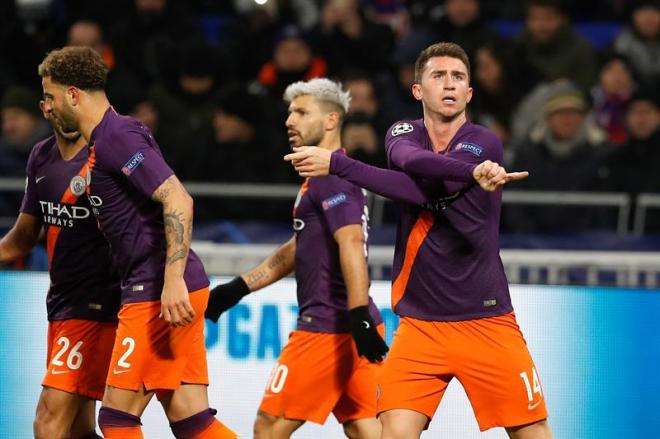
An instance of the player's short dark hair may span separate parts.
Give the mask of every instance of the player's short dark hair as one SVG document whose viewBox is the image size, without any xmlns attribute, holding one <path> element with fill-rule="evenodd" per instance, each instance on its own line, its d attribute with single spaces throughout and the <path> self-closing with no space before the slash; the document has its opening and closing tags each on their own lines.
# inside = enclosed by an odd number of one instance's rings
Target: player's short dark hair
<svg viewBox="0 0 660 439">
<path fill-rule="evenodd" d="M 449 42 L 440 42 L 429 46 L 420 53 L 415 63 L 415 83 L 421 83 L 421 78 L 426 64 L 430 58 L 437 57 L 449 57 L 458 59 L 463 62 L 467 69 L 468 79 L 470 76 L 470 62 L 467 54 L 461 46 L 457 44 Z"/>
<path fill-rule="evenodd" d="M 83 90 L 104 90 L 105 88 L 108 70 L 100 55 L 94 50 L 88 47 L 76 46 L 69 46 L 49 52 L 38 68 L 38 72 L 41 77 L 49 77 L 53 82 L 68 86 L 73 86 Z"/>
</svg>

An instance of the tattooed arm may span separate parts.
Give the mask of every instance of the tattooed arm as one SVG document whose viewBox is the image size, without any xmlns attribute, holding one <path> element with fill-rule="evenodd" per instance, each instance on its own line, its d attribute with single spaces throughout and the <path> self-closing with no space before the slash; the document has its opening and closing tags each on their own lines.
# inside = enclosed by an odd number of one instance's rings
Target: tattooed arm
<svg viewBox="0 0 660 439">
<path fill-rule="evenodd" d="M 295 258 L 296 240 L 294 235 L 292 238 L 282 245 L 263 261 L 253 269 L 241 275 L 246 284 L 251 292 L 258 290 L 271 284 L 291 273 L 295 267 Z"/>
<path fill-rule="evenodd" d="M 191 322 L 195 315 L 189 299 L 186 285 L 183 277 L 191 242 L 193 211 L 193 200 L 175 175 L 171 175 L 152 193 L 152 199 L 162 204 L 166 244 L 166 253 L 164 283 L 161 299 L 161 315 L 169 323 L 174 326 L 183 326 Z"/>
</svg>

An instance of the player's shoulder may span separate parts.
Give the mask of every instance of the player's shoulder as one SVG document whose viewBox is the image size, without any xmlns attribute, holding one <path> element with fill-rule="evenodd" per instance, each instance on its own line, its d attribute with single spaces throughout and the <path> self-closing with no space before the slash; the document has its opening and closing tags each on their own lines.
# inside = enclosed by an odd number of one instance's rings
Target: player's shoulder
<svg viewBox="0 0 660 439">
<path fill-rule="evenodd" d="M 397 138 L 416 138 L 426 130 L 422 119 L 402 119 L 391 125 L 387 131 L 386 135 L 386 139 L 389 140 Z"/>
<path fill-rule="evenodd" d="M 28 162 L 35 162 L 43 158 L 48 156 L 48 155 L 56 145 L 56 140 L 54 135 L 52 135 L 36 143 L 32 148 L 29 155 Z"/>
<path fill-rule="evenodd" d="M 493 131 L 481 125 L 470 122 L 461 138 L 461 140 L 471 141 L 486 148 L 502 148 L 502 142 Z"/>
<path fill-rule="evenodd" d="M 323 201 L 336 195 L 340 198 L 354 198 L 361 194 L 361 188 L 354 184 L 334 175 L 329 175 L 321 177 L 315 177 L 310 179 L 310 189 L 315 197 L 318 201 Z"/>
<path fill-rule="evenodd" d="M 111 110 L 102 124 L 99 137 L 108 142 L 117 142 L 135 135 L 142 135 L 146 130 L 142 123 L 133 117 L 117 113 Z"/>
</svg>

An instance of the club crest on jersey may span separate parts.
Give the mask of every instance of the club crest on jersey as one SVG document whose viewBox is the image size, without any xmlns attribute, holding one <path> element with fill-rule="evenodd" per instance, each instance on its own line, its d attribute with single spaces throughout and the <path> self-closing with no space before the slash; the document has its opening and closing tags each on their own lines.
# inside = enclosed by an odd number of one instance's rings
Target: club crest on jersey
<svg viewBox="0 0 660 439">
<path fill-rule="evenodd" d="M 477 156 L 478 157 L 480 157 L 484 149 L 480 146 L 472 143 L 465 142 L 461 142 L 463 143 L 459 143 L 456 147 L 455 150 L 464 150 L 469 152 Z"/>
<path fill-rule="evenodd" d="M 76 175 L 71 179 L 70 183 L 69 188 L 73 195 L 79 196 L 85 193 L 86 187 L 86 180 L 80 175 Z"/>
<path fill-rule="evenodd" d="M 394 126 L 391 131 L 391 135 L 393 136 L 397 136 L 406 133 L 411 132 L 415 129 L 414 128 L 411 123 L 403 122 L 405 123 L 400 123 Z"/>
<path fill-rule="evenodd" d="M 132 173 L 140 164 L 145 158 L 142 152 L 138 152 L 131 157 L 121 169 L 126 176 L 130 176 Z"/>
<path fill-rule="evenodd" d="M 323 210 L 328 210 L 341 204 L 347 201 L 347 196 L 342 192 L 340 192 L 324 200 L 322 203 Z"/>
</svg>

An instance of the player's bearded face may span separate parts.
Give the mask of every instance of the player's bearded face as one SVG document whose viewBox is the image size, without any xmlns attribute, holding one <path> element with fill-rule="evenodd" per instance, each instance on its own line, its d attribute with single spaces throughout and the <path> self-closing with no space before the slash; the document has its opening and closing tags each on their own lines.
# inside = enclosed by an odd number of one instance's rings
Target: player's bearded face
<svg viewBox="0 0 660 439">
<path fill-rule="evenodd" d="M 466 67 L 460 59 L 442 56 L 444 57 L 434 57 L 429 60 L 423 73 L 421 84 L 417 84 L 418 92 L 426 110 L 434 114 L 440 115 L 443 119 L 452 120 L 464 113 L 467 103 L 472 99 L 472 89 L 469 85 L 469 77 Z"/>
<path fill-rule="evenodd" d="M 61 133 L 71 133 L 78 130 L 78 122 L 73 110 L 67 100 L 65 87 L 54 83 L 47 77 L 42 80 L 44 96 L 42 110 L 55 129 L 59 128 Z"/>
<path fill-rule="evenodd" d="M 55 132 L 61 137 L 71 142 L 76 142 L 80 136 L 80 133 L 77 131 L 65 132 L 62 127 L 58 120 L 55 119 L 52 112 L 45 111 L 45 104 L 43 100 L 40 103 L 40 108 L 44 117 L 49 123 Z"/>
<path fill-rule="evenodd" d="M 301 96 L 294 99 L 289 108 L 289 116 L 286 122 L 287 132 L 289 143 L 291 147 L 306 146 L 316 146 L 320 144 L 325 134 L 323 114 L 319 106 L 314 100 L 313 96 Z"/>
</svg>

